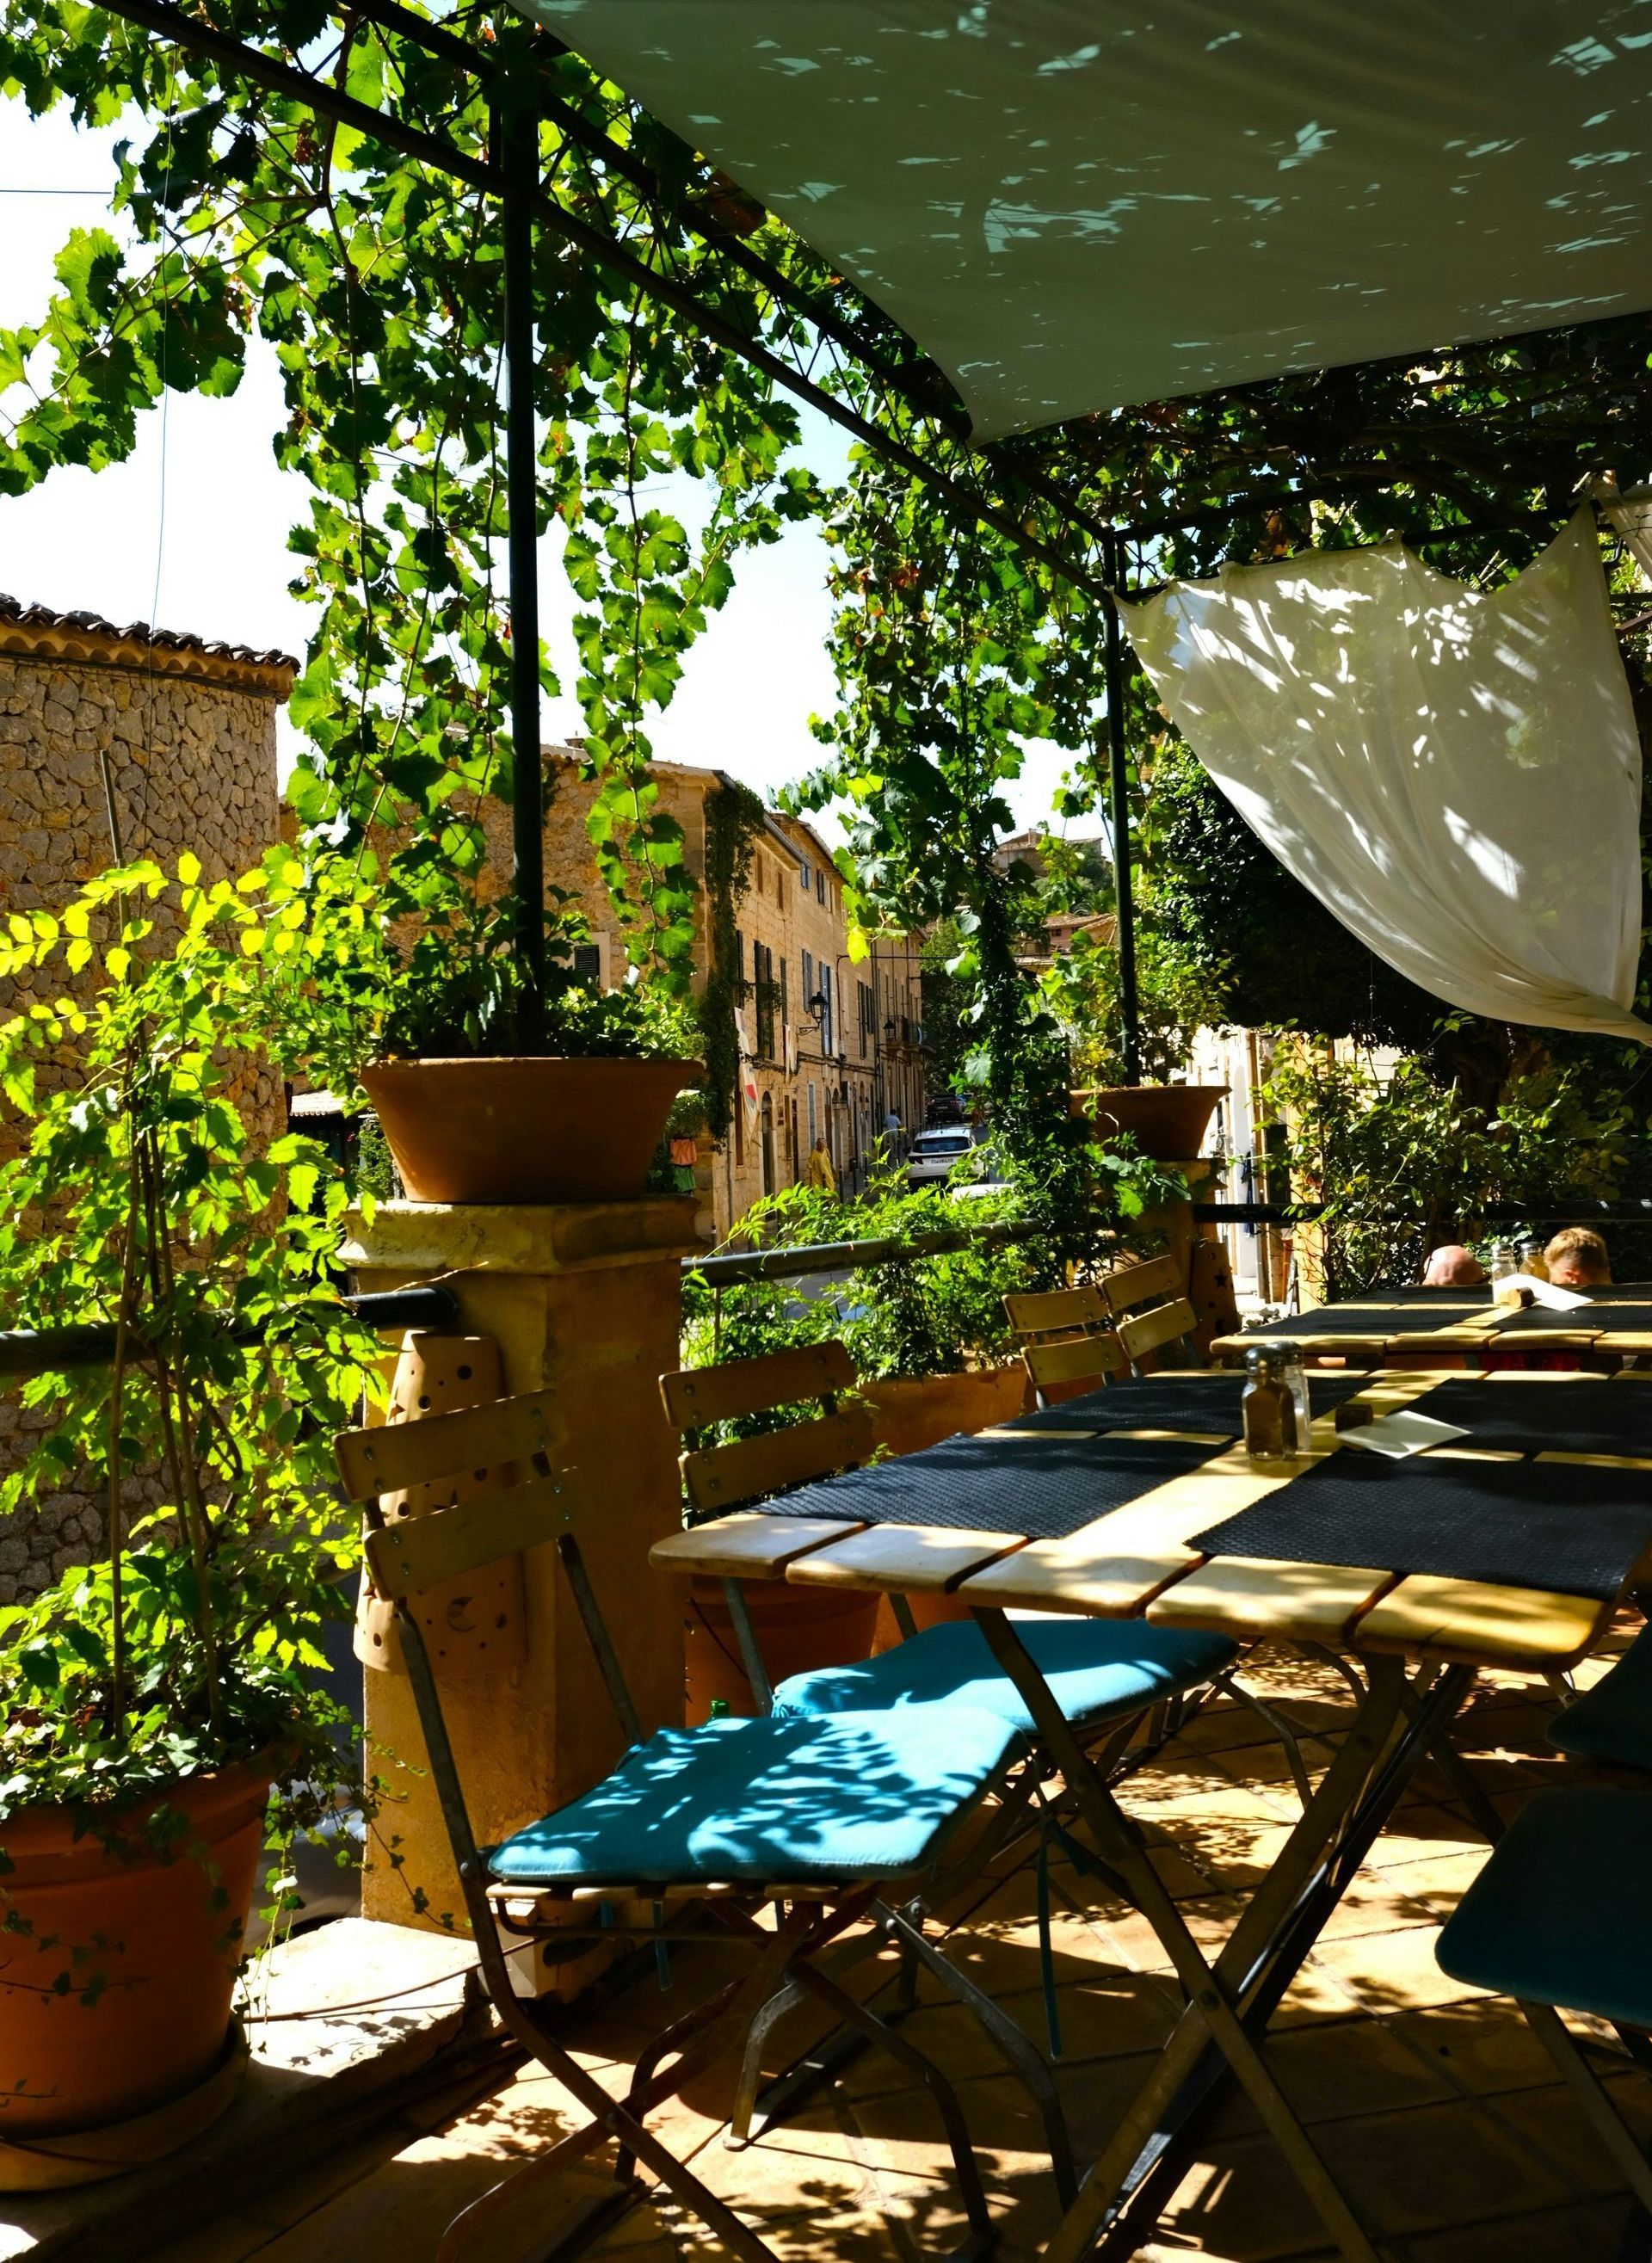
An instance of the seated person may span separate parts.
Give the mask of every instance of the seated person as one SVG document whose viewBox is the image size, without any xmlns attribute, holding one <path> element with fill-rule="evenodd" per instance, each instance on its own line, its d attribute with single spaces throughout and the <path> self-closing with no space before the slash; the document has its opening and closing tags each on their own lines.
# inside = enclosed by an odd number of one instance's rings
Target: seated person
<svg viewBox="0 0 1652 2263">
<path fill-rule="evenodd" d="M 1602 1236 L 1590 1229 L 1575 1226 L 1563 1229 L 1548 1244 L 1543 1254 L 1550 1283 L 1577 1291 L 1611 1283 L 1612 1276 L 1607 1248 Z"/>
<path fill-rule="evenodd" d="M 1423 1286 L 1429 1287 L 1478 1286 L 1486 1283 L 1487 1276 L 1478 1259 L 1462 1245 L 1444 1245 L 1433 1250 L 1429 1256 L 1423 1278 Z"/>
</svg>

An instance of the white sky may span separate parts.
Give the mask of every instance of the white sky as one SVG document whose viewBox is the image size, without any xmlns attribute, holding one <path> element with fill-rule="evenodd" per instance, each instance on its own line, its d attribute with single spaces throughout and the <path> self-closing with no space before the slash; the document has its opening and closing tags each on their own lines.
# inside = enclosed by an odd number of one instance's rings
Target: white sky
<svg viewBox="0 0 1652 2263">
<path fill-rule="evenodd" d="M 296 562 L 285 549 L 287 531 L 307 512 L 307 483 L 276 467 L 270 439 L 285 416 L 273 355 L 255 341 L 241 389 L 227 401 L 175 394 L 143 419 L 137 447 L 127 462 L 97 474 L 62 469 L 24 497 L 0 497 L 0 591 L 62 611 L 90 610 L 120 624 L 144 620 L 234 643 L 303 653 L 310 611 L 286 591 Z M 806 527 L 738 560 L 736 589 L 689 655 L 674 704 L 646 725 L 660 758 L 725 768 L 769 797 L 820 758 L 807 721 L 833 705 L 823 539 Z M 53 291 L 52 259 L 71 227 L 105 224 L 116 131 L 78 134 L 62 112 L 32 122 L 19 102 L 0 106 L 0 325 L 36 321 Z M 541 555 L 545 629 L 559 679 L 571 686 L 575 672 L 569 625 L 574 608 L 548 540 Z M 1041 747 L 1008 796 L 1019 826 L 1045 821 L 1066 757 Z M 809 459 L 830 476 L 844 466 L 843 437 L 825 420 L 805 410 Z M 578 706 L 567 695 L 546 703 L 544 735 L 553 741 L 578 732 Z M 687 517 L 693 483 L 683 480 L 668 500 Z M 841 837 L 828 816 L 819 821 L 830 840 Z"/>
</svg>

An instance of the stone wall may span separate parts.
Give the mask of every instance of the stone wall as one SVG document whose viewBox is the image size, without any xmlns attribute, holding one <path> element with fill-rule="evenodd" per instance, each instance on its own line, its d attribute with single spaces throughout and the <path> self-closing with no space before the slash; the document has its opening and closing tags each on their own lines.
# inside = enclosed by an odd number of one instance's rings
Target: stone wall
<svg viewBox="0 0 1652 2263">
<path fill-rule="evenodd" d="M 61 616 L 0 598 L 0 913 L 59 907 L 112 857 L 101 752 L 107 752 L 124 850 L 174 867 L 184 850 L 194 852 L 209 878 L 238 875 L 278 838 L 275 717 L 297 668 L 284 656 L 206 644 L 197 639 L 119 629 L 85 615 Z M 0 1516 L 0 1604 L 37 1594 L 69 1566 L 88 1561 L 105 1536 L 105 1504 L 85 1491 L 69 1488 L 45 1497 L 35 1508 Z M 15 1465 L 19 1441 L 51 1417 L 0 1397 L 0 1470 Z M 265 1070 L 236 1095 L 254 1122 L 272 1132 L 280 1123 L 282 1095 Z M 0 1017 L 15 1012 L 32 986 L 28 977 L 0 984 Z M 133 1508 L 158 1500 L 158 1486 L 141 1480 L 128 1488 Z M 50 994 L 61 994 L 66 979 L 57 966 L 39 978 Z"/>
</svg>

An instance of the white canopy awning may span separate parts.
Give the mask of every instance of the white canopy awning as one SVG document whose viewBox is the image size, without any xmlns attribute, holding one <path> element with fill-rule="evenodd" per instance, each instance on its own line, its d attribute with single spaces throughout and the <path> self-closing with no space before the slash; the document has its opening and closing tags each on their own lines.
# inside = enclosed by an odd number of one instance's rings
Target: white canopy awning
<svg viewBox="0 0 1652 2263">
<path fill-rule="evenodd" d="M 1645 232 L 1652 209 L 1652 6 L 1641 0 L 521 0 L 523 5 L 829 257 L 949 372 L 984 437 L 1043 426 L 1087 411 L 1646 308 L 1652 301 Z"/>
</svg>

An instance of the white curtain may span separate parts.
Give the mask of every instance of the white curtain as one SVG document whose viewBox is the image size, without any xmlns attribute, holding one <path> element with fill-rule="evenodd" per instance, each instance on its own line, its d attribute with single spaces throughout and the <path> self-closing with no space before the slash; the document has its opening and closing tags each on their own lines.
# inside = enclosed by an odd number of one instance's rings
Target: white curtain
<svg viewBox="0 0 1652 2263">
<path fill-rule="evenodd" d="M 1632 1013 L 1640 939 L 1640 745 L 1609 610 L 1592 516 L 1585 506 L 1542 555 L 1511 583 L 1484 594 L 1438 573 L 1399 544 L 1228 569 L 1212 582 L 1179 584 L 1124 610 L 1135 646 L 1169 716 L 1244 818 L 1292 873 L 1377 955 L 1449 1004 L 1497 1019 L 1652 1041 L 1652 1029 Z"/>
</svg>

